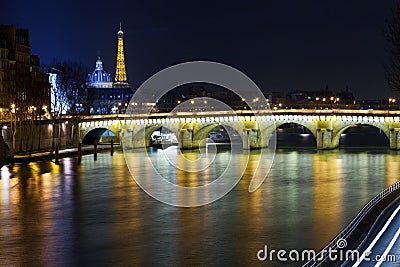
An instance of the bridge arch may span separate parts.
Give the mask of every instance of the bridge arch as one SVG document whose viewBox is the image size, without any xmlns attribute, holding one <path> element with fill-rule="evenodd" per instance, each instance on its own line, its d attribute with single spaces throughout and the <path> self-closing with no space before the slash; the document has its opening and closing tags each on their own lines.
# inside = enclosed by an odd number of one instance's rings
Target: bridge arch
<svg viewBox="0 0 400 267">
<path fill-rule="evenodd" d="M 114 138 L 117 138 L 117 135 L 111 130 L 107 128 L 95 128 L 90 130 L 84 135 L 84 136 L 82 140 L 82 144 L 90 145 L 94 144 L 95 140 L 98 143 L 100 140 L 103 135 L 108 132 L 112 134 L 110 136 Z"/>
<path fill-rule="evenodd" d="M 262 129 L 262 145 L 263 147 L 267 147 L 269 145 L 269 141 L 272 135 L 272 133 L 276 131 L 278 127 L 282 126 L 286 124 L 294 124 L 305 127 L 313 136 L 317 143 L 317 130 L 315 124 L 313 124 L 313 122 L 298 121 L 292 120 L 288 120 L 286 121 L 273 123 Z"/>
<path fill-rule="evenodd" d="M 200 146 L 201 141 L 207 138 L 210 133 L 214 129 L 219 126 L 221 126 L 225 128 L 229 133 L 230 129 L 231 129 L 235 131 L 240 137 L 242 141 L 246 139 L 243 138 L 243 130 L 245 129 L 243 125 L 242 127 L 239 122 L 235 123 L 222 123 L 215 122 L 211 123 L 202 125 L 202 127 L 197 130 L 193 137 L 193 144 L 195 147 Z"/>
<path fill-rule="evenodd" d="M 133 147 L 136 148 L 145 147 L 149 147 L 150 145 L 150 141 L 151 137 L 154 132 L 155 131 L 161 128 L 163 128 L 167 129 L 173 133 L 178 140 L 179 134 L 178 125 L 170 124 L 145 124 L 147 125 L 142 125 L 142 127 L 137 127 L 132 133 L 132 137 Z M 143 137 L 144 135 L 144 140 L 142 139 Z"/>
<path fill-rule="evenodd" d="M 363 125 L 368 126 L 379 129 L 380 130 L 383 132 L 390 145 L 390 130 L 387 128 L 386 128 L 384 124 L 383 124 L 363 122 L 361 123 L 353 123 L 343 126 L 338 130 L 337 131 L 333 138 L 332 143 L 334 147 L 339 147 L 340 143 L 340 138 L 343 133 L 350 128 L 359 125 Z"/>
<path fill-rule="evenodd" d="M 146 147 L 150 146 L 150 140 L 152 135 L 156 130 L 161 129 L 166 129 L 174 134 L 177 140 L 178 140 L 179 134 L 178 136 L 176 130 L 171 127 L 167 127 L 172 125 L 164 125 L 158 124 L 156 125 L 150 125 L 148 126 L 144 129 L 145 133 L 145 139 Z M 143 134 L 143 132 L 139 132 L 138 134 Z"/>
<path fill-rule="evenodd" d="M 200 146 L 201 141 L 207 138 L 210 132 L 214 129 L 219 126 L 219 123 L 211 123 L 209 124 L 203 125 L 203 127 L 199 128 L 193 137 L 193 145 L 196 147 Z"/>
</svg>

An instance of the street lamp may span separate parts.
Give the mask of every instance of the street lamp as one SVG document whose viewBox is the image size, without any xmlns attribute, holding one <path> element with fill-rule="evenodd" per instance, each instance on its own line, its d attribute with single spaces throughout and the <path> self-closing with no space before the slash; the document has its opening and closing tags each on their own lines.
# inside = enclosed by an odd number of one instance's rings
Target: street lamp
<svg viewBox="0 0 400 267">
<path fill-rule="evenodd" d="M 319 105 L 318 101 L 321 99 L 318 97 L 315 98 L 315 99 L 317 102 L 316 109 L 318 109 L 318 103 Z"/>
<path fill-rule="evenodd" d="M 48 110 L 46 109 L 48 109 L 47 105 L 43 105 L 42 107 L 42 111 L 43 110 L 45 114 L 44 115 L 45 118 L 48 118 Z"/>
<path fill-rule="evenodd" d="M 389 107 L 388 108 L 390 112 L 391 109 L 391 105 L 395 103 L 396 101 L 396 99 L 394 98 L 390 98 L 388 99 L 389 103 Z"/>
<path fill-rule="evenodd" d="M 15 147 L 16 131 L 16 113 L 16 108 L 15 104 L 11 104 L 11 118 L 12 134 L 12 143 L 13 153 L 15 153 Z M 15 122 L 13 125 L 14 120 Z M 13 115 L 14 113 L 14 117 Z"/>
<path fill-rule="evenodd" d="M 257 103 L 259 101 L 259 98 L 258 97 L 253 99 L 253 103 L 255 103 L 255 106 L 254 107 L 257 108 L 257 105 L 258 103 Z M 257 104 L 256 103 L 257 103 Z"/>
<path fill-rule="evenodd" d="M 116 114 L 118 109 L 119 108 L 114 105 L 112 109 L 113 113 L 115 113 Z"/>
<path fill-rule="evenodd" d="M 32 153 L 33 149 L 34 132 L 34 129 L 35 123 L 34 123 L 36 115 L 36 107 L 34 106 L 30 106 L 28 110 L 29 114 L 30 112 L 31 118 L 30 117 L 31 121 L 31 137 L 30 150 Z M 40 136 L 39 134 L 39 138 L 40 140 Z"/>
</svg>

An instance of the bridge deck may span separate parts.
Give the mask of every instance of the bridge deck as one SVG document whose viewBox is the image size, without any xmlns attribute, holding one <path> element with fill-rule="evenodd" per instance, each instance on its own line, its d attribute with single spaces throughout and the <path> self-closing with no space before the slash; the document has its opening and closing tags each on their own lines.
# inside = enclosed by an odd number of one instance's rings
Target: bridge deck
<svg viewBox="0 0 400 267">
<path fill-rule="evenodd" d="M 364 115 L 373 116 L 400 116 L 400 110 L 363 110 L 341 109 L 280 109 L 276 110 L 257 110 L 257 115 L 282 115 L 286 114 L 297 115 L 347 115 L 351 116 L 355 115 L 360 116 Z M 82 119 L 86 120 L 99 119 L 114 119 L 121 118 L 119 119 L 130 118 L 140 118 L 147 117 L 147 114 L 143 114 L 132 112 L 132 114 L 120 114 L 98 115 L 83 116 Z M 173 115 L 177 117 L 190 117 L 213 116 L 217 116 L 232 115 L 232 111 L 205 111 L 203 112 L 179 112 Z M 171 113 L 151 113 L 150 117 L 162 118 L 171 117 Z M 236 114 L 240 116 L 252 115 L 254 113 L 249 110 L 235 110 Z M 69 116 L 65 116 L 66 120 Z"/>
</svg>

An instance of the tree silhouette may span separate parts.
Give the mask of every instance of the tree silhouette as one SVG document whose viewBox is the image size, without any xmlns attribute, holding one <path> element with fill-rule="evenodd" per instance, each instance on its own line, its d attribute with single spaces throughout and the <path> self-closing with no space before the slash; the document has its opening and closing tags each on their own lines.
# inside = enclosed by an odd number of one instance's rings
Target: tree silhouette
<svg viewBox="0 0 400 267">
<path fill-rule="evenodd" d="M 49 72 L 54 72 L 58 74 L 56 82 L 57 86 L 53 90 L 54 99 L 52 105 L 59 108 L 61 113 L 65 113 L 69 115 L 76 116 L 87 113 L 87 107 L 86 105 L 87 101 L 86 81 L 88 70 L 81 65 L 81 63 L 70 61 L 60 61 L 54 60 L 52 64 L 49 67 Z"/>
</svg>

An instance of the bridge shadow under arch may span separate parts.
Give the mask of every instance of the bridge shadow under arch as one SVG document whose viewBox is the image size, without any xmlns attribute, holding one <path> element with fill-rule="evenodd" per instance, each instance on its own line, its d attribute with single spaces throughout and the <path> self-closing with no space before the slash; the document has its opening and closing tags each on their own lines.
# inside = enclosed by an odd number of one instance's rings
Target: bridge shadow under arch
<svg viewBox="0 0 400 267">
<path fill-rule="evenodd" d="M 89 145 L 93 145 L 95 142 L 100 143 L 101 141 L 105 143 L 111 142 L 111 138 L 114 142 L 118 140 L 118 139 L 115 133 L 110 130 L 106 128 L 97 128 L 89 131 L 84 137 L 82 141 L 82 144 Z"/>
<path fill-rule="evenodd" d="M 276 148 L 304 148 L 317 149 L 317 141 L 315 136 L 311 129 L 310 129 L 305 125 L 293 122 L 286 122 L 282 123 L 275 123 L 275 129 L 270 129 L 269 142 L 270 145 L 272 139 L 276 138 Z"/>
<path fill-rule="evenodd" d="M 159 147 L 163 146 L 176 145 L 178 144 L 178 138 L 177 133 L 176 133 L 171 129 L 167 127 L 159 125 L 152 125 L 154 126 L 146 127 L 145 132 L 146 147 L 147 146 Z"/>
<path fill-rule="evenodd" d="M 336 141 L 338 142 L 339 148 L 354 148 L 367 147 L 386 148 L 390 148 L 390 141 L 388 136 L 386 132 L 382 129 L 376 126 L 369 124 L 363 124 L 361 123 L 348 126 L 340 130 L 336 137 Z"/>
<path fill-rule="evenodd" d="M 223 123 L 213 123 L 201 128 L 193 138 L 194 142 L 199 144 L 199 146 L 203 146 L 207 143 L 204 141 L 211 142 L 223 144 L 228 144 L 237 145 L 243 147 L 243 139 L 242 135 L 238 131 L 238 129 Z"/>
</svg>

